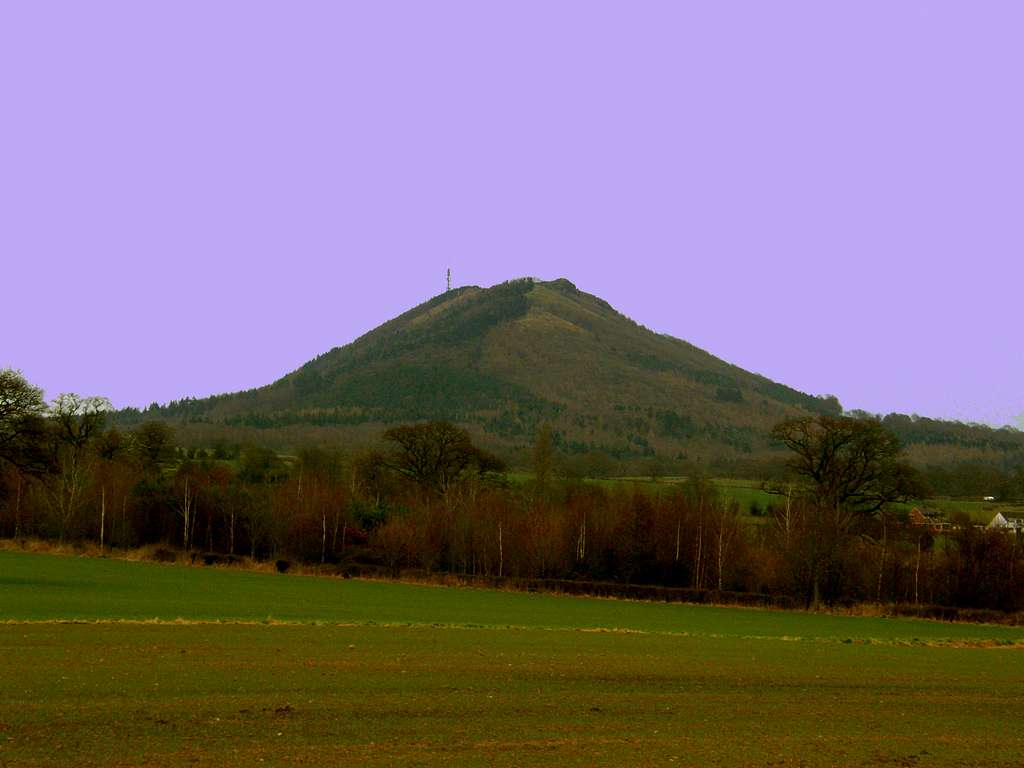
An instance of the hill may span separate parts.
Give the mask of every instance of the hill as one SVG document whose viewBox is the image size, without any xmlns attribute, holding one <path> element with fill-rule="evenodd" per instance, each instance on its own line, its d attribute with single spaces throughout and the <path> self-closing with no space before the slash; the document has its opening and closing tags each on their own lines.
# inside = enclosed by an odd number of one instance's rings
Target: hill
<svg viewBox="0 0 1024 768">
<path fill-rule="evenodd" d="M 766 432 L 782 418 L 813 413 L 841 413 L 836 398 L 812 396 L 730 364 L 682 340 L 650 331 L 564 279 L 542 282 L 524 278 L 487 288 L 463 287 L 441 294 L 344 346 L 335 348 L 266 387 L 198 400 L 190 399 L 143 412 L 123 413 L 125 419 L 159 418 L 176 422 L 195 440 L 227 439 L 242 443 L 255 438 L 282 447 L 337 440 L 360 444 L 372 442 L 385 425 L 424 419 L 447 419 L 468 427 L 482 443 L 511 457 L 528 449 L 540 424 L 552 425 L 555 443 L 566 456 L 587 457 L 598 464 L 609 459 L 640 466 L 656 457 L 668 463 L 700 460 L 724 471 L 737 470 L 773 456 Z M 923 428 L 906 416 L 896 424 L 905 436 L 919 436 L 933 458 L 960 439 L 945 428 Z M 984 454 L 993 440 L 1014 451 L 1024 449 L 1024 436 L 1014 430 L 972 432 L 968 449 Z"/>
</svg>

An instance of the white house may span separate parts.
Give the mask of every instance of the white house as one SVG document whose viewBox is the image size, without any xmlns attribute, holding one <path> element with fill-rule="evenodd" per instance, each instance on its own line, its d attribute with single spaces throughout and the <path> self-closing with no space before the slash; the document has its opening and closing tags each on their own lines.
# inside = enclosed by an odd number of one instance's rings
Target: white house
<svg viewBox="0 0 1024 768">
<path fill-rule="evenodd" d="M 1019 514 L 1003 513 L 1001 512 L 996 514 L 987 527 L 990 529 L 1000 529 L 1012 531 L 1020 531 L 1024 530 L 1024 513 Z"/>
</svg>

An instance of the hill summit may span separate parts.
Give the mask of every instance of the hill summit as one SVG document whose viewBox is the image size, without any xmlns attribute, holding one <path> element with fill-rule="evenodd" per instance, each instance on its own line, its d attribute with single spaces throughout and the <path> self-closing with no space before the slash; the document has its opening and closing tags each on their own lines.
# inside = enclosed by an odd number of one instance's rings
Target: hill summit
<svg viewBox="0 0 1024 768">
<path fill-rule="evenodd" d="M 838 400 L 811 396 L 729 364 L 684 341 L 650 331 L 565 279 L 545 282 L 525 277 L 488 288 L 462 287 L 441 294 L 346 345 L 327 352 L 269 386 L 245 392 L 177 403 L 162 409 L 167 416 L 181 415 L 191 422 L 301 432 L 305 427 L 369 433 L 368 427 L 426 419 L 446 419 L 466 426 L 488 445 L 506 451 L 530 445 L 540 424 L 550 423 L 556 445 L 568 455 L 600 452 L 619 460 L 656 455 L 673 459 L 745 456 L 765 450 L 768 428 L 781 418 L 808 413 L 840 413 Z"/>
</svg>

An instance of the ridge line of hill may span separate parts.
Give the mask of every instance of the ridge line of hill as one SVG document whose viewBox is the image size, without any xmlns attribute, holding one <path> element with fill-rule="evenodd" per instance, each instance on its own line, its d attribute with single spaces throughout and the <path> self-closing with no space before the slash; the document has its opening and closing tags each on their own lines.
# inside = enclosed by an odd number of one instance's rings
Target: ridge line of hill
<svg viewBox="0 0 1024 768">
<path fill-rule="evenodd" d="M 118 412 L 118 419 L 126 425 L 153 418 L 176 424 L 186 442 L 210 445 L 217 441 L 262 443 L 285 450 L 304 444 L 373 445 L 386 425 L 439 418 L 464 426 L 484 446 L 520 464 L 541 424 L 550 424 L 556 449 L 592 474 L 605 474 L 613 467 L 632 473 L 670 472 L 695 463 L 728 474 L 748 476 L 780 456 L 767 437 L 772 424 L 789 417 L 844 412 L 835 396 L 813 396 L 726 362 L 684 340 L 650 330 L 614 309 L 607 301 L 580 290 L 566 278 L 546 282 L 524 277 L 487 288 L 464 286 L 435 296 L 344 345 L 335 347 L 270 384 L 250 390 Z M 1024 461 L 1024 432 L 892 414 L 883 420 L 910 448 L 912 460 L 921 465 L 999 464 L 1004 467 Z"/>
</svg>

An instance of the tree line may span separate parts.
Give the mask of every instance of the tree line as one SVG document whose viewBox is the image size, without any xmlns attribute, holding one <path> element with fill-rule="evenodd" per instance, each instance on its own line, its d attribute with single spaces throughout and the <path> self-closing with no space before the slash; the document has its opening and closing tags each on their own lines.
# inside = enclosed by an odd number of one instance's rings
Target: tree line
<svg viewBox="0 0 1024 768">
<path fill-rule="evenodd" d="M 710 480 L 696 473 L 683 483 L 646 488 L 637 484 L 588 482 L 562 473 L 550 429 L 540 428 L 534 442 L 529 479 L 509 476 L 501 459 L 474 445 L 467 431 L 440 420 L 399 426 L 384 431 L 379 449 L 353 453 L 310 447 L 289 458 L 255 445 L 234 454 L 179 450 L 171 426 L 151 420 L 124 431 L 108 424 L 109 404 L 103 399 L 62 395 L 49 404 L 19 373 L 0 370 L 0 537 L 88 541 L 105 548 L 155 545 L 214 556 L 299 561 L 345 571 L 448 573 L 495 579 L 554 579 L 672 586 L 694 590 L 783 596 L 805 605 L 865 602 L 924 604 L 1016 610 L 1024 608 L 1024 559 L 1017 537 L 965 525 L 941 535 L 910 523 L 896 504 L 922 495 L 922 477 L 905 461 L 900 442 L 879 420 L 820 415 L 782 422 L 772 436 L 789 451 L 787 472 L 765 482 L 774 500 L 762 516 L 752 520 Z"/>
</svg>

